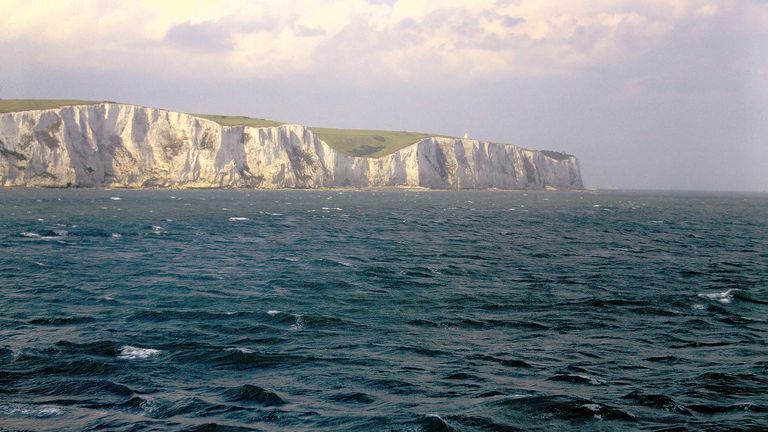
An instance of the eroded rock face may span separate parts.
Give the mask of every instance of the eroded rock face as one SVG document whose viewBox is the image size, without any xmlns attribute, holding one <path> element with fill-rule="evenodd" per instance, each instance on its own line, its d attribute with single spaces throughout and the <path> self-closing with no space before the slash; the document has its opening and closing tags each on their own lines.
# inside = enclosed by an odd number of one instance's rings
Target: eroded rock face
<svg viewBox="0 0 768 432">
<path fill-rule="evenodd" d="M 61 187 L 190 187 L 296 188 L 404 186 L 447 189 L 541 189 L 546 188 L 583 189 L 578 159 L 552 152 L 527 150 L 516 146 L 484 142 L 470 139 L 427 138 L 387 156 L 379 158 L 350 157 L 337 152 L 302 125 L 259 128 L 245 127 L 227 127 L 187 114 L 124 104 L 105 103 L 96 105 L 65 107 L 61 109 L 0 114 L 0 186 Z"/>
</svg>

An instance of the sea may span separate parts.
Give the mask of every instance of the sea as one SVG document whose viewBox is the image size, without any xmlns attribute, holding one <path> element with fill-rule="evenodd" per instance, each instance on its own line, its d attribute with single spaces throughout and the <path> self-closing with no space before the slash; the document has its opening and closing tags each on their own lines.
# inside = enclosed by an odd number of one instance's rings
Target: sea
<svg viewBox="0 0 768 432">
<path fill-rule="evenodd" d="M 0 189 L 0 431 L 17 431 L 679 431 L 768 430 L 768 194 L 684 192 L 585 191 L 581 192 L 507 191 L 327 190 L 315 191 Z"/>
</svg>

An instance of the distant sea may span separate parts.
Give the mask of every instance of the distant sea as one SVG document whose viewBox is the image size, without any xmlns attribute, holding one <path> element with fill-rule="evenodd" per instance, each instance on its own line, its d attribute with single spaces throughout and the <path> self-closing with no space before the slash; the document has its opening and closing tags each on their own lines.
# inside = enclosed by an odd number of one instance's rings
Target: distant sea
<svg viewBox="0 0 768 432">
<path fill-rule="evenodd" d="M 768 430 L 768 194 L 624 192 L 509 192 L 134 190 L 11 190 L 0 190 L 0 430 L 73 431 L 347 431 Z"/>
</svg>

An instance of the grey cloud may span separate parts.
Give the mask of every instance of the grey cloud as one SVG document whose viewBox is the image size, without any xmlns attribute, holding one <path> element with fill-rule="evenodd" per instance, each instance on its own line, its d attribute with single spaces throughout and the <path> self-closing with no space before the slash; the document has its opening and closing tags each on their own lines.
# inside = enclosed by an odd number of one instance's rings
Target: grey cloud
<svg viewBox="0 0 768 432">
<path fill-rule="evenodd" d="M 186 22 L 173 27 L 165 34 L 165 41 L 172 45 L 180 48 L 198 51 L 229 51 L 232 47 L 231 34 L 227 27 L 221 23 L 211 22 L 194 23 Z"/>
<path fill-rule="evenodd" d="M 327 55 L 339 56 L 340 64 L 348 64 L 350 59 L 359 59 L 363 60 L 369 57 L 373 51 L 387 51 L 418 44 L 421 38 L 421 28 L 415 21 L 408 19 L 396 24 L 390 31 L 375 30 L 362 21 L 349 23 L 344 29 L 322 43 L 319 50 Z"/>
<path fill-rule="evenodd" d="M 510 28 L 515 27 L 526 22 L 525 18 L 516 17 L 504 16 L 500 18 L 502 22 L 505 26 Z"/>
</svg>

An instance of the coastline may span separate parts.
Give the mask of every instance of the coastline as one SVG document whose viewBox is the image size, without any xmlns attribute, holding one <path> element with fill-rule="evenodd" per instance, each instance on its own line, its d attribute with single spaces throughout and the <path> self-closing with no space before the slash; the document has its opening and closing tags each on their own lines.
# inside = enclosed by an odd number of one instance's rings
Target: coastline
<svg viewBox="0 0 768 432">
<path fill-rule="evenodd" d="M 545 192 L 549 193 L 566 192 L 575 192 L 586 193 L 602 191 L 598 189 L 558 189 L 554 188 L 538 189 L 534 188 L 526 189 L 476 188 L 449 189 L 445 188 L 432 188 L 413 186 L 354 187 L 295 188 L 260 188 L 238 187 L 125 187 L 118 186 L 96 187 L 19 186 L 0 186 L 0 193 L 4 190 L 73 190 L 106 191 L 114 190 L 127 191 L 164 190 L 173 191 L 198 190 L 205 191 L 224 190 L 229 191 L 268 192 L 272 191 L 279 192 L 307 192 L 312 191 L 321 192 L 326 191 L 335 192 L 465 192 L 469 191 L 474 192 Z"/>
</svg>

